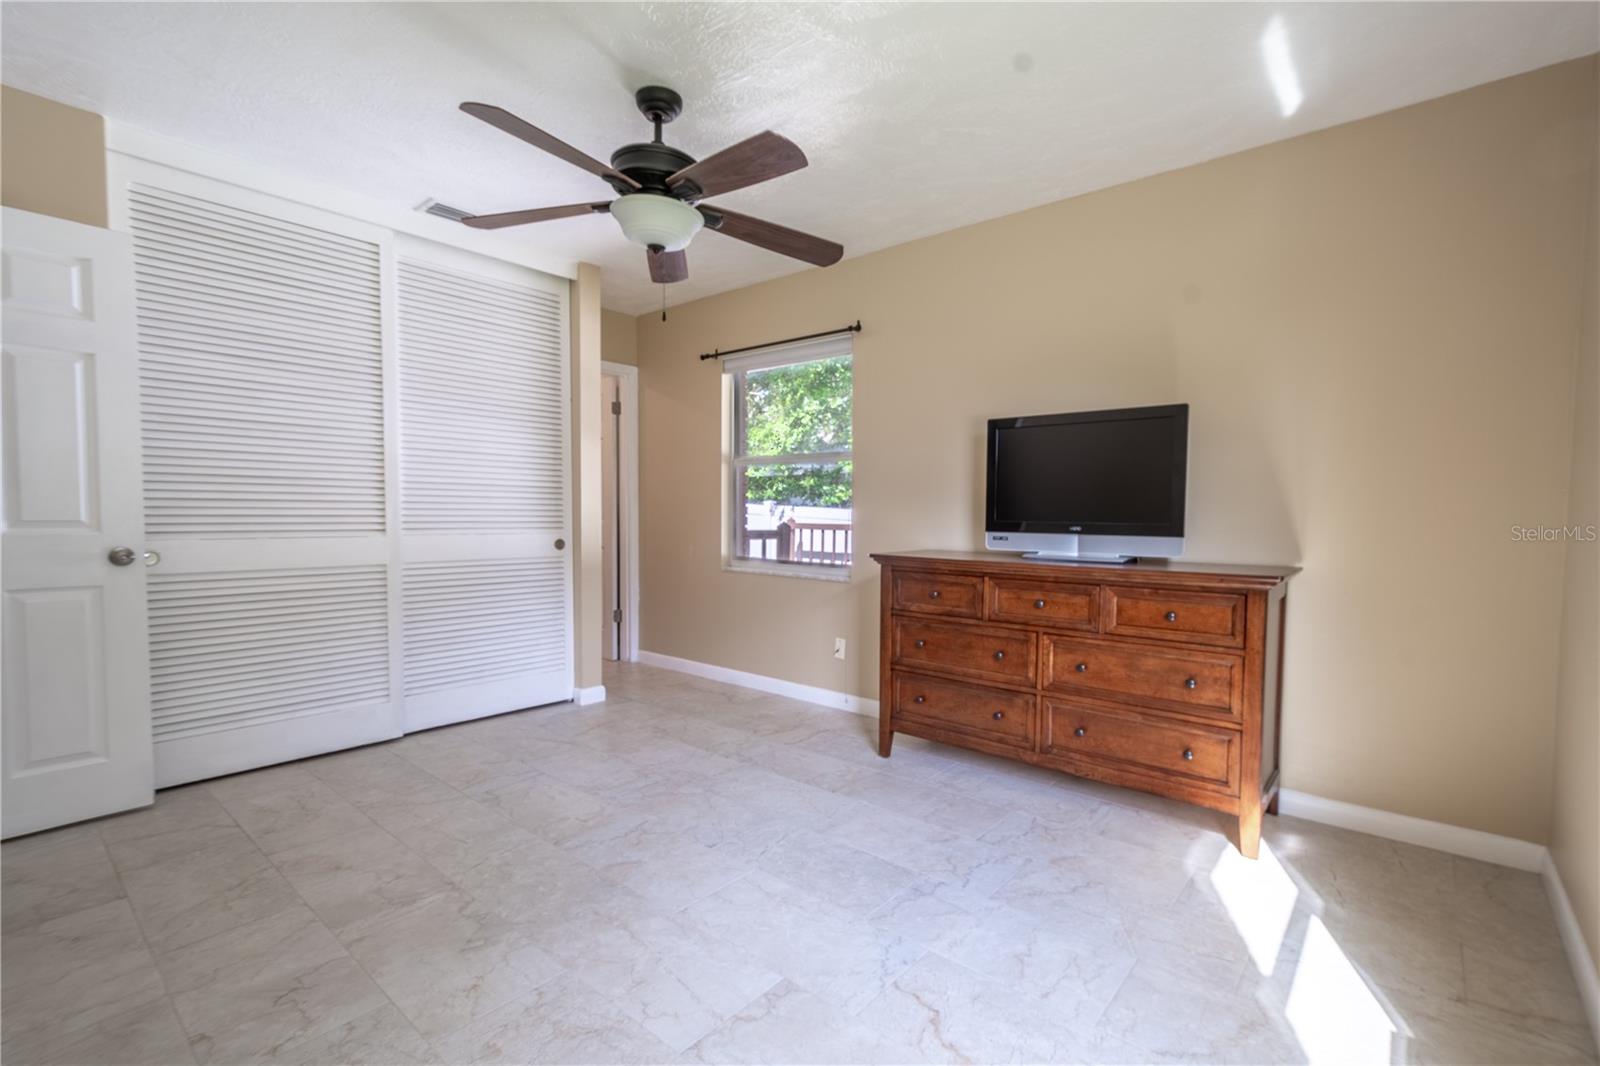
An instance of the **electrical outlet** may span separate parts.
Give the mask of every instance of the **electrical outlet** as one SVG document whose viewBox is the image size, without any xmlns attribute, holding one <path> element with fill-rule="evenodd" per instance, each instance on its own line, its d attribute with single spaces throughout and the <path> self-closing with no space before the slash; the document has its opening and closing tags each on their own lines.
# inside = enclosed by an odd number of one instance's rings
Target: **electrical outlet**
<svg viewBox="0 0 1600 1066">
<path fill-rule="evenodd" d="M 844 660 L 846 657 L 846 639 L 842 637 L 835 637 L 833 657 L 839 660 Z"/>
</svg>

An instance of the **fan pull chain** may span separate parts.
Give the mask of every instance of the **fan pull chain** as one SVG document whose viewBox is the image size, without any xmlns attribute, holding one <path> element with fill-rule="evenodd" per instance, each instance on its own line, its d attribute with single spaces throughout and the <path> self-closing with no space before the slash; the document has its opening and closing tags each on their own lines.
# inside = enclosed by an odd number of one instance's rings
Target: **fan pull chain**
<svg viewBox="0 0 1600 1066">
<path fill-rule="evenodd" d="M 664 282 L 661 287 L 662 302 L 661 317 L 661 321 L 667 321 L 666 298 L 666 286 Z"/>
</svg>

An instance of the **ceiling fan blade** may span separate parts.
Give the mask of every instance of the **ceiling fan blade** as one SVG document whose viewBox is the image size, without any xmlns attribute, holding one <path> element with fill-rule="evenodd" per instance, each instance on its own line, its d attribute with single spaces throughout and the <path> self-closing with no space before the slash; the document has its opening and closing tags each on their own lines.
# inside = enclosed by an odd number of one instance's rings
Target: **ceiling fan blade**
<svg viewBox="0 0 1600 1066">
<path fill-rule="evenodd" d="M 840 261 L 845 250 L 839 244 L 773 223 L 711 205 L 700 205 L 699 209 L 706 220 L 708 227 L 723 234 L 769 250 L 819 266 L 828 266 Z"/>
<path fill-rule="evenodd" d="M 700 187 L 702 197 L 716 196 L 775 178 L 807 166 L 807 159 L 799 147 L 780 135 L 767 130 L 697 162 L 668 177 L 668 186 L 674 188 L 687 180 Z"/>
<path fill-rule="evenodd" d="M 650 250 L 648 254 L 649 268 L 652 281 L 662 284 L 674 283 L 688 279 L 688 269 L 685 251 L 657 252 Z"/>
<path fill-rule="evenodd" d="M 479 229 L 496 229 L 595 213 L 608 213 L 610 208 L 610 202 L 594 202 L 476 216 L 468 216 L 460 220 L 467 226 Z"/>
<path fill-rule="evenodd" d="M 620 172 L 497 106 L 474 102 L 465 102 L 460 105 L 461 110 L 538 148 L 600 177 L 610 180 L 620 181 L 635 189 L 640 187 L 638 183 Z"/>
</svg>

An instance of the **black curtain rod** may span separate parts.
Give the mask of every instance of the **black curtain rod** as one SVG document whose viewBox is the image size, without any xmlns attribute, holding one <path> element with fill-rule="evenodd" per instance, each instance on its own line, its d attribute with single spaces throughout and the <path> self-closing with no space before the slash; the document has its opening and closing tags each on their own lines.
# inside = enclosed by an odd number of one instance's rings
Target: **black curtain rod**
<svg viewBox="0 0 1600 1066">
<path fill-rule="evenodd" d="M 858 320 L 853 324 L 840 328 L 771 342 L 732 349 L 724 352 L 720 350 L 701 354 L 699 359 L 706 360 L 718 358 L 769 347 L 831 336 L 844 333 L 856 333 L 862 331 L 862 323 Z"/>
</svg>

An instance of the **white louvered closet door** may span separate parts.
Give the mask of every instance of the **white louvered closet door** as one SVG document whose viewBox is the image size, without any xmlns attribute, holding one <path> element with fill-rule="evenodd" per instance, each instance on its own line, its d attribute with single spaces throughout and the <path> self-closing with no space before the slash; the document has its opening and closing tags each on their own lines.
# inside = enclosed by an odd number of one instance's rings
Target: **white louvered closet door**
<svg viewBox="0 0 1600 1066">
<path fill-rule="evenodd" d="M 401 243 L 398 265 L 404 723 L 407 731 L 568 699 L 573 685 L 570 543 L 566 283 L 502 264 Z"/>
<path fill-rule="evenodd" d="M 126 221 L 134 239 L 148 544 L 162 559 L 149 573 L 151 684 L 157 785 L 170 785 L 392 737 L 401 732 L 392 501 L 392 448 L 386 438 L 384 295 L 388 232 L 270 198 L 173 173 L 158 183 L 129 182 Z"/>
</svg>

